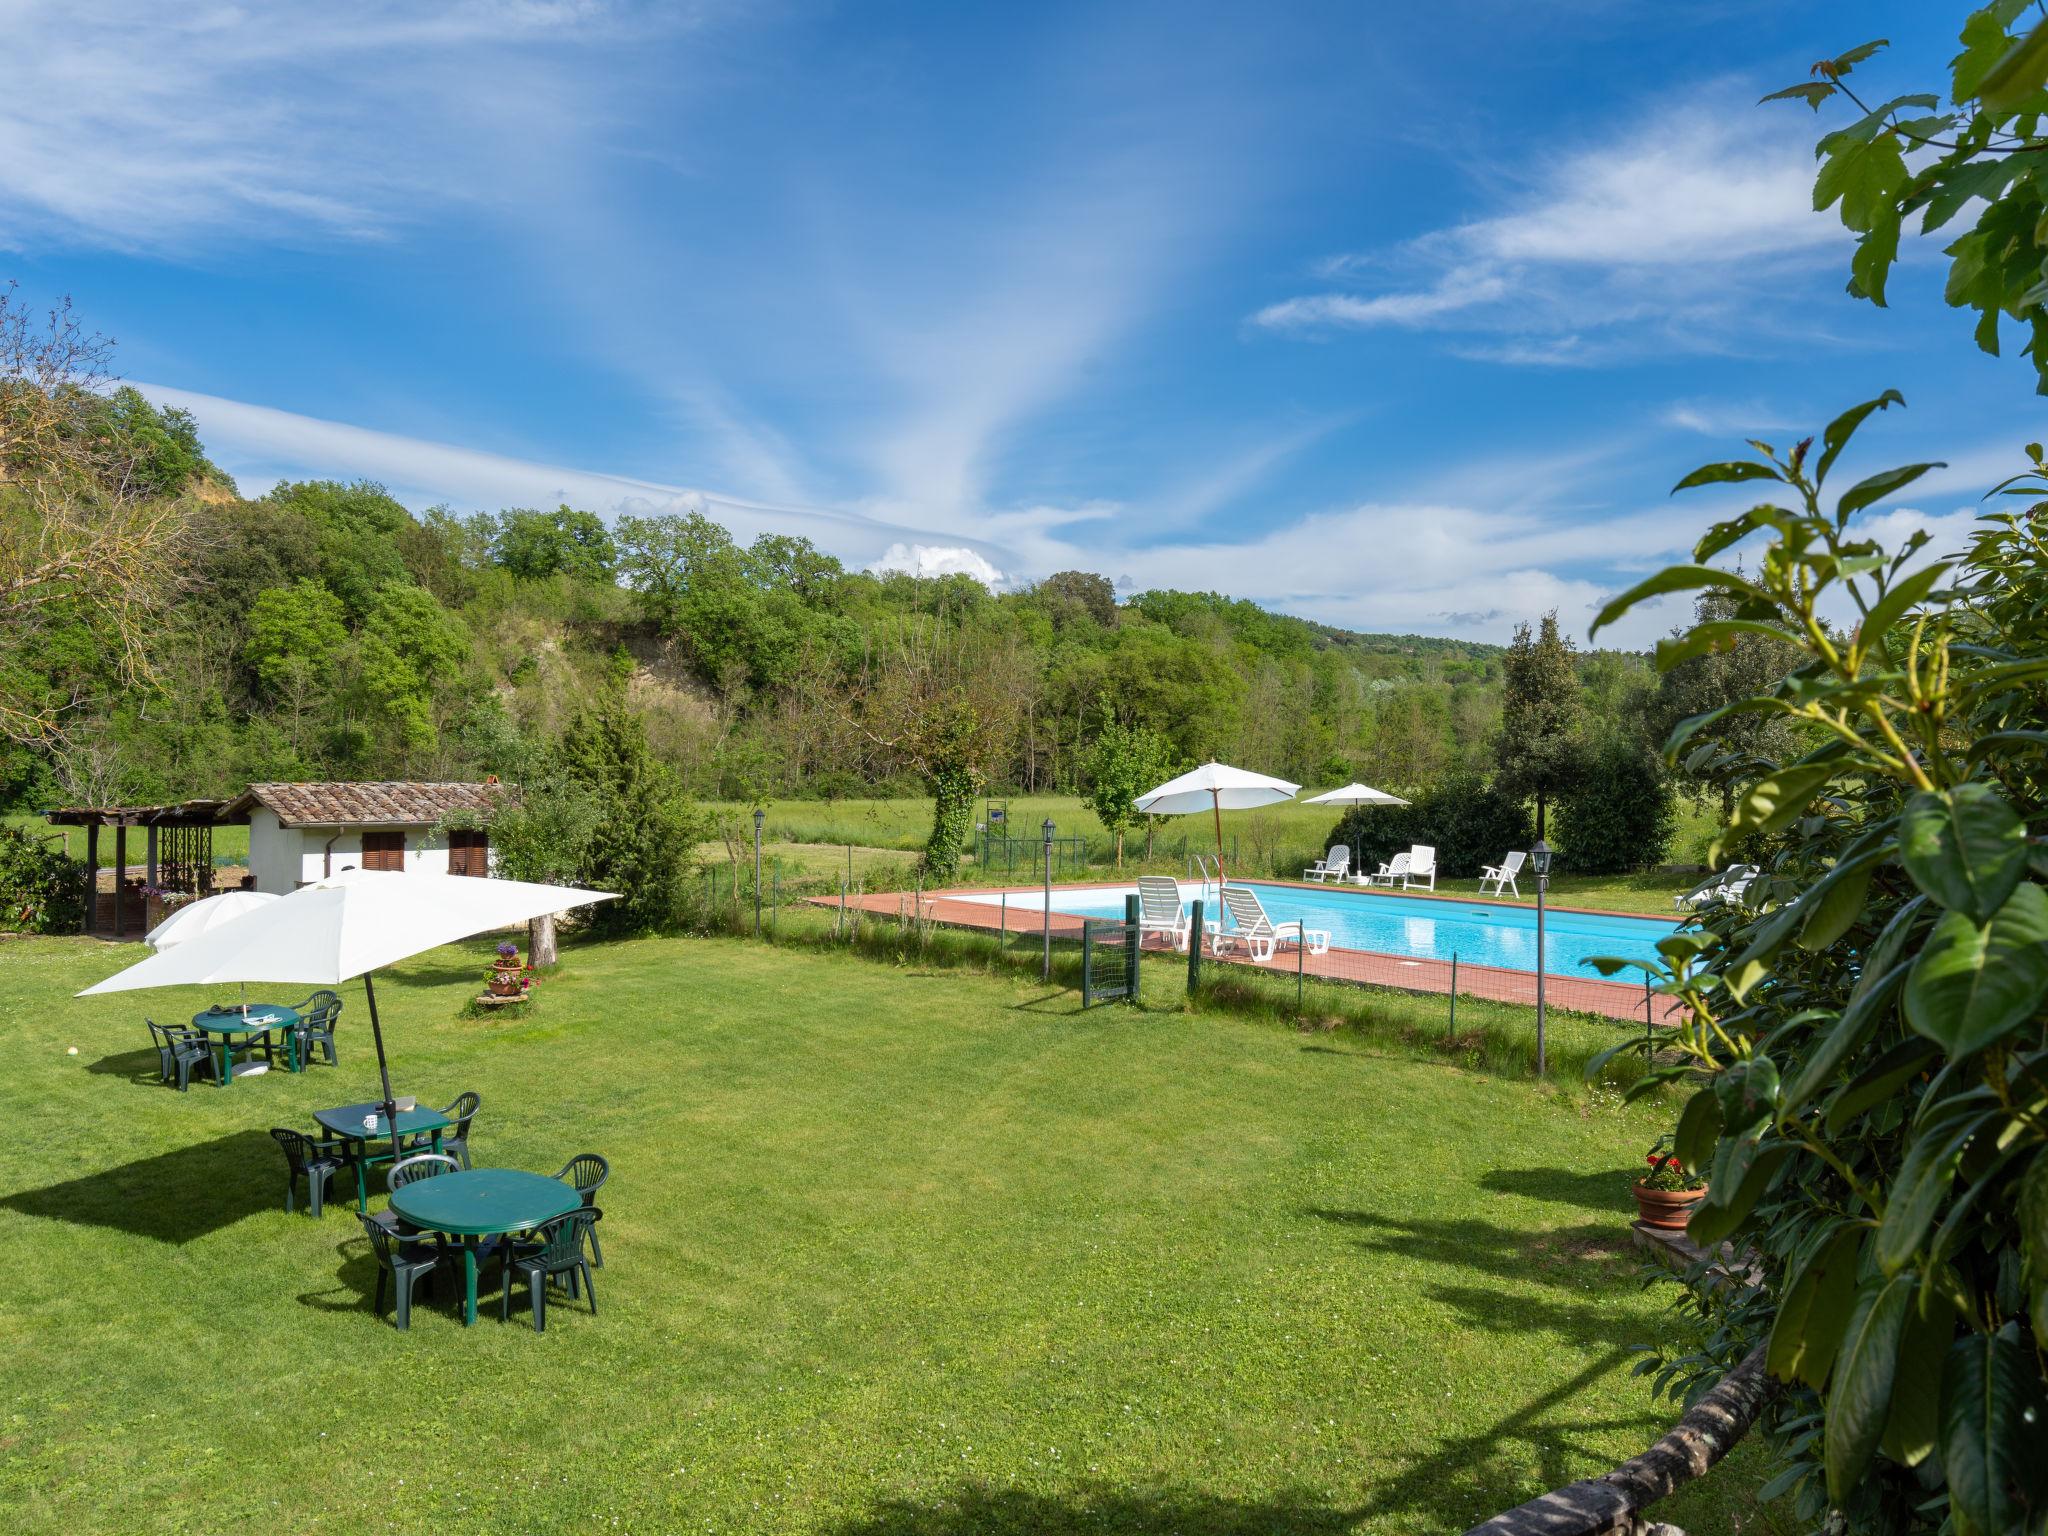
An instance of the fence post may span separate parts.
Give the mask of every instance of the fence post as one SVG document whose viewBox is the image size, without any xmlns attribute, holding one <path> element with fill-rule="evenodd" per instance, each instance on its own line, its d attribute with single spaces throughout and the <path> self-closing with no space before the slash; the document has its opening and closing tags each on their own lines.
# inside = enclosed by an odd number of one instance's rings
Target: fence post
<svg viewBox="0 0 2048 1536">
<path fill-rule="evenodd" d="M 1125 946 L 1127 970 L 1127 1001 L 1135 1006 L 1138 1002 L 1141 967 L 1141 936 L 1139 926 L 1139 899 L 1135 894 L 1125 897 Z"/>
<path fill-rule="evenodd" d="M 1305 976 L 1305 959 L 1307 947 L 1305 930 L 1297 930 L 1297 1018 L 1303 1013 L 1303 984 Z"/>
<path fill-rule="evenodd" d="M 776 941 L 779 930 L 780 882 L 779 860 L 772 873 L 771 903 L 769 917 L 769 937 L 771 942 Z"/>
<path fill-rule="evenodd" d="M 846 879 L 842 876 L 839 906 L 835 928 L 835 938 L 843 938 L 845 929 L 848 885 Z"/>
<path fill-rule="evenodd" d="M 1082 925 L 1082 998 L 1084 1010 L 1093 1006 L 1092 970 L 1093 960 L 1093 922 L 1084 918 Z"/>
<path fill-rule="evenodd" d="M 1451 962 L 1451 968 L 1449 1002 L 1449 1022 L 1448 1033 L 1450 1040 L 1454 1042 L 1456 1037 L 1455 1015 L 1458 990 L 1457 976 L 1458 970 L 1458 954 L 1454 951 Z"/>
</svg>

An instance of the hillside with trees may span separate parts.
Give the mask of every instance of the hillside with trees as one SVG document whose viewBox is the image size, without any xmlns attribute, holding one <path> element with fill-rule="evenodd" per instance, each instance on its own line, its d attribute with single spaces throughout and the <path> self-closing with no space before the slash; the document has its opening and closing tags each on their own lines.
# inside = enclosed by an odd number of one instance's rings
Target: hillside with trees
<svg viewBox="0 0 2048 1536">
<path fill-rule="evenodd" d="M 605 520 L 575 508 L 413 512 L 368 480 L 285 483 L 249 499 L 208 462 L 191 418 L 110 385 L 107 345 L 62 311 L 46 324 L 6 298 L 0 378 L 0 535 L 11 603 L 0 647 L 0 809 L 230 794 L 251 780 L 511 777 L 569 732 L 587 702 L 615 689 L 678 789 L 702 800 L 933 794 L 938 865 L 965 835 L 968 803 L 983 789 L 1086 794 L 1133 765 L 1174 770 L 1214 756 L 1323 786 L 1355 778 L 1412 792 L 1501 770 L 1517 795 L 1561 795 L 1574 765 L 1597 758 L 1591 720 L 1642 761 L 1662 719 L 1655 675 L 1637 654 L 1559 650 L 1554 619 L 1544 621 L 1545 649 L 1339 630 L 1214 593 L 1147 591 L 1120 600 L 1107 577 L 1070 570 L 1016 591 L 992 592 L 966 575 L 927 579 L 852 570 L 803 538 L 767 534 L 746 545 L 694 510 Z M 1550 669 L 1533 693 L 1514 681 L 1532 662 Z"/>
</svg>

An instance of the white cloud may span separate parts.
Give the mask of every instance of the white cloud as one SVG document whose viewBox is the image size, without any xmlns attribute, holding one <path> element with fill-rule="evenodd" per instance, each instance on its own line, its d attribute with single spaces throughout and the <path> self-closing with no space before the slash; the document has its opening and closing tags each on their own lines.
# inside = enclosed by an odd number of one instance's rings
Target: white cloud
<svg viewBox="0 0 2048 1536">
<path fill-rule="evenodd" d="M 312 236 L 360 238 L 381 236 L 418 206 L 516 196 L 533 161 L 607 123 L 624 71 L 614 59 L 603 80 L 579 66 L 583 52 L 616 44 L 647 25 L 689 25 L 695 8 L 643 21 L 602 0 L 462 0 L 429 6 L 378 0 L 338 8 L 135 0 L 29 0 L 6 7 L 6 59 L 0 66 L 0 246 L 55 240 L 137 248 L 178 247 L 227 234 L 288 243 Z"/>
<path fill-rule="evenodd" d="M 1729 111 L 1725 99 L 1743 89 L 1735 84 L 1649 118 L 1629 121 L 1617 136 L 1521 173 L 1522 190 L 1499 212 L 1432 231 L 1389 251 L 1324 258 L 1314 269 L 1324 278 L 1356 284 L 1360 291 L 1319 293 L 1278 301 L 1253 313 L 1252 324 L 1291 334 L 1383 326 L 1494 333 L 1505 340 L 1456 346 L 1459 355 L 1519 365 L 1584 367 L 1640 348 L 1718 350 L 1732 330 L 1728 317 L 1769 299 L 1779 275 L 1837 255 L 1847 238 L 1835 217 L 1812 210 L 1810 137 L 1801 123 Z"/>
<path fill-rule="evenodd" d="M 933 546 L 898 542 L 891 545 L 881 557 L 865 568 L 875 574 L 901 572 L 920 578 L 930 578 L 962 574 L 968 575 L 993 590 L 1004 582 L 1004 574 L 975 550 L 962 546 Z"/>
<path fill-rule="evenodd" d="M 1696 401 L 1677 401 L 1660 413 L 1659 420 L 1665 425 L 1711 437 L 1735 437 L 1763 431 L 1783 429 L 1794 424 L 1782 412 L 1759 401 Z"/>
</svg>

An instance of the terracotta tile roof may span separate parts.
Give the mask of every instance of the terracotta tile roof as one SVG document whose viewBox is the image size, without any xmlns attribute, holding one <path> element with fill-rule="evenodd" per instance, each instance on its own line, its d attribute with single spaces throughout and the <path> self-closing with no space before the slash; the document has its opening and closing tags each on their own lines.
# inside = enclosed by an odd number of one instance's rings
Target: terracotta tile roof
<svg viewBox="0 0 2048 1536">
<path fill-rule="evenodd" d="M 258 803 L 272 810 L 284 826 L 383 825 L 430 825 L 458 812 L 488 813 L 509 787 L 501 784 L 394 782 L 354 783 L 255 783 L 230 809 L 244 811 Z"/>
</svg>

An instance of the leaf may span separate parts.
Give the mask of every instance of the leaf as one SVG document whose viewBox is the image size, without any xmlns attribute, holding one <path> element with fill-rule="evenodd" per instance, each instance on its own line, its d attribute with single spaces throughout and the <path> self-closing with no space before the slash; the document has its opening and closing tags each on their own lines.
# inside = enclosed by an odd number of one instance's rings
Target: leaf
<svg viewBox="0 0 2048 1536">
<path fill-rule="evenodd" d="M 1652 575 L 1609 602 L 1596 617 L 1589 635 L 1619 618 L 1635 605 L 1647 598 L 1672 592 L 1712 587 L 1719 587 L 1756 596 L 1762 596 L 1751 584 L 1734 574 L 1703 565 L 1673 565 Z"/>
<path fill-rule="evenodd" d="M 2048 1399 L 2019 1342 L 2006 1336 L 1971 1333 L 1953 1344 L 1944 1370 L 1941 1409 L 1942 1468 L 1947 1480 L 1957 1536 L 2003 1536 L 2007 1533 L 2036 1530 L 2048 1499 L 2048 1458 L 2040 1452 L 2044 1423 L 2048 1423 Z"/>
<path fill-rule="evenodd" d="M 1749 1213 L 1780 1166 L 1797 1147 L 1792 1143 L 1780 1140 L 1767 1142 L 1746 1138 L 1723 1139 L 1717 1152 L 1708 1196 L 1694 1209 L 1686 1230 L 1694 1242 L 1709 1248 L 1731 1235 Z"/>
<path fill-rule="evenodd" d="M 1885 1272 L 1895 1272 L 1914 1260 L 1921 1242 L 1950 1187 L 1971 1139 L 1998 1117 L 1999 1111 L 1966 1108 L 1959 1115 L 1937 1115 L 1928 1123 L 1917 1125 L 1890 1189 L 1878 1235 L 1876 1257 Z"/>
<path fill-rule="evenodd" d="M 1903 212 L 1896 202 L 1887 200 L 1877 208 L 1869 227 L 1857 243 L 1851 259 L 1851 290 L 1854 295 L 1866 298 L 1878 307 L 1886 307 L 1885 289 L 1889 271 L 1896 260 Z"/>
<path fill-rule="evenodd" d="M 1908 1021 L 1916 1031 L 1942 1045 L 1951 1056 L 1967 1056 L 2004 1037 L 2027 1021 L 2048 991 L 2048 892 L 2030 883 L 2019 885 L 1988 923 L 1977 923 L 1966 912 L 1950 911 L 1935 926 L 1916 960 L 1906 986 L 1905 1007 Z"/>
<path fill-rule="evenodd" d="M 1799 946 L 1813 953 L 1828 948 L 1852 926 L 1866 905 L 1875 860 L 1853 867 L 1839 879 L 1829 883 L 1824 891 L 1817 888 L 1809 894 L 1807 914 L 1798 937 Z"/>
<path fill-rule="evenodd" d="M 1836 1227 L 1787 1284 L 1769 1335 L 1766 1366 L 1772 1376 L 1787 1383 L 1799 1382 L 1818 1390 L 1825 1386 L 1853 1308 L 1864 1228 L 1850 1223 Z"/>
<path fill-rule="evenodd" d="M 1977 93 L 1979 105 L 1988 112 L 2001 113 L 2016 110 L 2048 81 L 2048 22 L 2041 22 L 2007 51 L 1983 78 Z"/>
<path fill-rule="evenodd" d="M 1846 1500 L 1867 1470 L 1877 1450 L 1889 1413 L 1900 1339 L 1919 1279 L 1915 1274 L 1870 1277 L 1859 1286 L 1836 1364 L 1832 1389 L 1827 1393 L 1824 1460 L 1829 1498 L 1838 1505 Z"/>
<path fill-rule="evenodd" d="M 1803 99 L 1817 114 L 1823 102 L 1836 91 L 1834 86 L 1819 82 L 1810 82 L 1789 87 L 1769 94 L 1761 98 L 1759 104 L 1784 99 Z"/>
<path fill-rule="evenodd" d="M 1773 1117 L 1779 1096 L 1780 1074 L 1775 1062 L 1765 1055 L 1737 1062 L 1716 1075 L 1713 1085 L 1722 1116 L 1723 1128 L 1727 1133 L 1738 1135 Z"/>
<path fill-rule="evenodd" d="M 1843 522 L 1855 512 L 1889 495 L 1915 480 L 1932 468 L 1946 467 L 1942 460 L 1905 465 L 1880 472 L 1859 482 L 1843 495 L 1837 505 L 1837 522 Z"/>
<path fill-rule="evenodd" d="M 1825 1125 L 1828 1135 L 1839 1137 L 1856 1117 L 1897 1093 L 1907 1083 L 1927 1069 L 1927 1064 L 1941 1053 L 1939 1046 L 1915 1035 L 1893 1045 L 1850 1081 L 1828 1105 Z M 1906 967 L 1899 967 L 1894 973 L 1903 979 Z"/>
<path fill-rule="evenodd" d="M 1889 46 L 1889 39 L 1875 39 L 1853 48 L 1829 61 L 1831 78 L 1851 73 L 1854 65 L 1865 61 L 1881 50 Z"/>
<path fill-rule="evenodd" d="M 2020 1178 L 2016 1213 L 2026 1276 L 2031 1292 L 2030 1318 L 2037 1338 L 2048 1338 L 2048 1153 L 2037 1152 L 2032 1164 Z"/>
<path fill-rule="evenodd" d="M 1781 1097 L 1782 1115 L 1794 1114 L 1826 1086 L 1840 1066 L 1870 1039 L 1884 1019 L 1890 1003 L 1906 979 L 1910 967 L 1902 964 L 1893 968 L 1876 986 L 1852 999 L 1837 1023 L 1819 1042 Z"/>
<path fill-rule="evenodd" d="M 1672 493 L 1706 484 L 1766 479 L 1782 482 L 1784 477 L 1776 467 L 1770 464 L 1756 461 L 1724 461 L 1701 466 L 1683 477 L 1673 488 Z"/>
<path fill-rule="evenodd" d="M 1754 635 L 1793 646 L 1801 645 L 1804 639 L 1781 625 L 1761 621 L 1731 619 L 1704 621 L 1681 635 L 1660 640 L 1656 647 L 1656 664 L 1659 671 L 1667 671 L 1687 659 L 1713 649 L 1730 650 L 1741 635 Z"/>
<path fill-rule="evenodd" d="M 1695 1093 L 1679 1117 L 1673 1139 L 1673 1148 L 1686 1171 L 1696 1173 L 1705 1166 L 1720 1134 L 1722 1123 L 1720 1104 L 1715 1090 L 1709 1086 Z M 2048 1241 L 2044 1241 L 2043 1258 L 2048 1261 Z"/>
<path fill-rule="evenodd" d="M 1955 1337 L 1956 1315 L 1954 1304 L 1941 1288 L 1930 1284 L 1920 1287 L 1915 1306 L 1908 1310 L 1900 1340 L 1890 1410 L 1880 1443 L 1887 1457 L 1905 1466 L 1916 1466 L 1935 1449 L 1941 1434 L 1940 1386 L 1948 1354 Z"/>
<path fill-rule="evenodd" d="M 1910 178 L 1897 138 L 1888 132 L 1859 142 L 1850 129 L 1821 141 L 1829 155 L 1816 178 L 1813 196 L 1813 208 L 1820 212 L 1839 201 L 1841 221 L 1849 229 L 1860 232 L 1869 229 L 1879 209 L 1888 206 Z"/>
<path fill-rule="evenodd" d="M 1951 569 L 1950 562 L 1941 562 L 1912 573 L 1892 583 L 1858 624 L 1858 635 L 1865 647 L 1873 645 L 1916 604 L 1920 602 Z"/>
<path fill-rule="evenodd" d="M 2002 907 L 2026 872 L 2027 838 L 2024 823 L 1992 786 L 1979 780 L 1939 792 L 1918 792 L 1910 798 L 1900 818 L 1899 856 L 1918 887 L 1942 906 L 1982 921 Z"/>
<path fill-rule="evenodd" d="M 1738 802 L 1729 827 L 1723 834 L 1724 839 L 1753 832 L 1769 835 L 1778 832 L 1801 814 L 1837 771 L 1837 764 L 1829 762 L 1799 764 L 1780 770 L 1754 782 Z"/>
<path fill-rule="evenodd" d="M 2006 749 L 2018 751 L 2035 750 L 2048 746 L 2048 731 L 2030 730 L 2008 730 L 1985 734 L 1973 741 L 1964 757 L 1964 762 L 1971 766 Z"/>
<path fill-rule="evenodd" d="M 1816 487 L 1823 483 L 1833 463 L 1863 421 L 1872 413 L 1895 404 L 1904 409 L 1906 401 L 1897 389 L 1886 389 L 1880 396 L 1853 407 L 1837 416 L 1823 431 L 1823 450 L 1815 466 L 1814 477 Z"/>
</svg>

